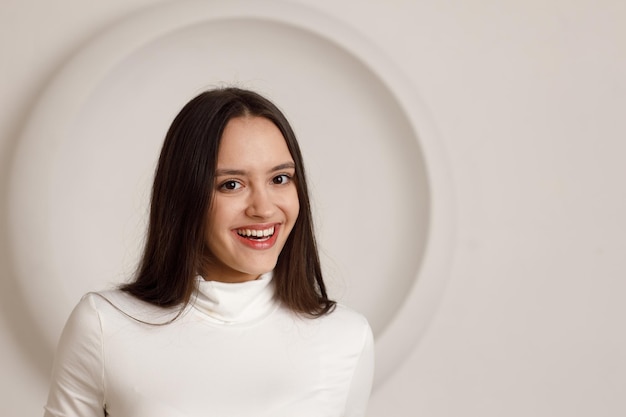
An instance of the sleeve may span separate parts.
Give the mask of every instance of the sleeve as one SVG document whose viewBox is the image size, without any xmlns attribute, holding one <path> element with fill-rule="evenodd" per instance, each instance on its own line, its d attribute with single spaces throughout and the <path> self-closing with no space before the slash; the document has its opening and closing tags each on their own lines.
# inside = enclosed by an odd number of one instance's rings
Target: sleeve
<svg viewBox="0 0 626 417">
<path fill-rule="evenodd" d="M 372 387 L 374 372 L 374 344 L 373 335 L 370 327 L 367 323 L 365 338 L 362 350 L 356 365 L 353 375 L 347 399 L 344 417 L 365 417 L 366 411 Z"/>
<path fill-rule="evenodd" d="M 104 405 L 104 398 L 102 342 L 101 321 L 95 306 L 93 294 L 86 294 L 78 304 L 71 314 L 63 330 L 57 350 L 54 362 L 50 389 L 44 417 L 100 417 L 105 416 Z"/>
</svg>

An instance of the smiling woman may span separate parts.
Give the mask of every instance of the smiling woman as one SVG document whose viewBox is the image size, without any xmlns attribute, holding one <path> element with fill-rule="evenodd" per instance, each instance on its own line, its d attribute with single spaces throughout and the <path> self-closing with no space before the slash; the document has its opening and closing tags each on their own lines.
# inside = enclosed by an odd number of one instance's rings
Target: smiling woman
<svg viewBox="0 0 626 417">
<path fill-rule="evenodd" d="M 293 130 L 278 108 L 257 93 L 232 87 L 205 92 L 188 103 L 178 114 L 167 133 L 155 175 L 145 250 L 134 280 L 117 290 L 87 294 L 73 311 L 63 331 L 56 358 L 46 416 L 153 416 L 364 416 L 371 387 L 373 372 L 373 336 L 366 318 L 327 297 L 314 236 L 308 192 L 302 158 Z"/>
</svg>

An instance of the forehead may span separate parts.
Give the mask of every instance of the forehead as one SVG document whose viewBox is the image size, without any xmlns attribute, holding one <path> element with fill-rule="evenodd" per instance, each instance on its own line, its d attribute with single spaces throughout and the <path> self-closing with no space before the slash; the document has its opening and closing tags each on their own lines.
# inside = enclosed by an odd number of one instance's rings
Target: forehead
<svg viewBox="0 0 626 417">
<path fill-rule="evenodd" d="M 223 132 L 218 152 L 218 168 L 235 167 L 263 167 L 267 165 L 284 163 L 293 160 L 288 148 L 286 141 L 278 127 L 271 120 L 261 117 L 245 117 L 232 118 L 227 124 Z"/>
</svg>

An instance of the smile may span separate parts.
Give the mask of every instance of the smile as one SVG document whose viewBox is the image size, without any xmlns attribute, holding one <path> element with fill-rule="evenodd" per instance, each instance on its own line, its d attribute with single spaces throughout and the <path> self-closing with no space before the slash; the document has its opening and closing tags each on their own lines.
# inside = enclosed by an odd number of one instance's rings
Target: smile
<svg viewBox="0 0 626 417">
<path fill-rule="evenodd" d="M 274 235 L 275 230 L 274 225 L 270 227 L 265 229 L 237 229 L 236 232 L 239 236 L 250 239 L 259 240 L 266 240 L 270 238 Z"/>
</svg>

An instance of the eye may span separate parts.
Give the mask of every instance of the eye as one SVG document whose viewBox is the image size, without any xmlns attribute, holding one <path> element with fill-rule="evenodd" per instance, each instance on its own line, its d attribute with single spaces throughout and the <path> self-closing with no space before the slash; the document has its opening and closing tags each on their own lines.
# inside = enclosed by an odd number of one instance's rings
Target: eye
<svg viewBox="0 0 626 417">
<path fill-rule="evenodd" d="M 272 183 L 275 184 L 280 185 L 289 183 L 291 181 L 291 177 L 289 175 L 285 174 L 281 174 L 276 176 L 272 179 Z"/>
<path fill-rule="evenodd" d="M 241 188 L 241 183 L 235 180 L 228 180 L 221 184 L 219 188 L 223 190 L 232 191 L 230 190 L 235 190 Z"/>
</svg>

